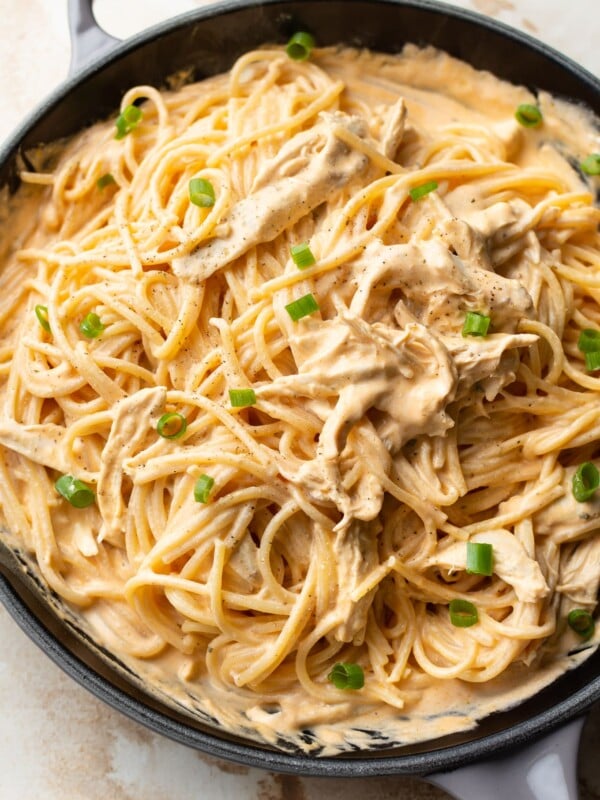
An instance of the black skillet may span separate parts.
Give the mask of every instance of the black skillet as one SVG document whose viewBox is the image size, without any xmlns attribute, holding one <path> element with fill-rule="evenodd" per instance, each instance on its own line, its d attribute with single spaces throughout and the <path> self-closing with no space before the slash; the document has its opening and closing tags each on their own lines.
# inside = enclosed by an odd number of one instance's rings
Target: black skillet
<svg viewBox="0 0 600 800">
<path fill-rule="evenodd" d="M 95 23 L 90 0 L 68 0 L 73 48 L 71 77 L 33 113 L 0 152 L 0 185 L 18 186 L 18 161 L 31 146 L 75 133 L 89 123 L 114 112 L 125 90 L 136 83 L 163 85 L 165 78 L 180 69 L 192 68 L 196 78 L 226 70 L 240 53 L 266 42 L 283 42 L 295 29 L 311 30 L 322 45 L 343 42 L 394 53 L 407 41 L 438 46 L 456 56 L 511 81 L 546 90 L 587 104 L 600 115 L 600 81 L 570 60 L 529 37 L 478 15 L 426 0 L 307 0 L 292 2 L 281 0 L 226 2 L 183 15 L 121 43 L 104 33 Z M 317 776 L 358 777 L 416 774 L 444 787 L 464 800 L 576 800 L 575 769 L 577 750 L 584 715 L 600 698 L 600 651 L 584 664 L 516 708 L 494 714 L 483 720 L 476 730 L 383 752 L 361 752 L 340 758 L 316 758 L 282 752 L 228 735 L 216 727 L 193 721 L 148 694 L 116 661 L 87 640 L 72 623 L 61 622 L 51 609 L 52 603 L 23 563 L 4 547 L 0 548 L 0 599 L 21 628 L 67 673 L 101 699 L 151 729 L 214 756 L 273 771 Z"/>
</svg>

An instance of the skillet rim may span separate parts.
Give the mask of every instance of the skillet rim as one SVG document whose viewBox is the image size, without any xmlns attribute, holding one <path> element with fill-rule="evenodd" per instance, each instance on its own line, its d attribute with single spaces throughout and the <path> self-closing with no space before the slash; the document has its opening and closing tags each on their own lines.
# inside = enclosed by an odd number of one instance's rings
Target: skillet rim
<svg viewBox="0 0 600 800">
<path fill-rule="evenodd" d="M 260 744 L 251 741 L 241 744 L 221 737 L 217 728 L 214 733 L 205 733 L 156 710 L 114 685 L 81 660 L 51 632 L 29 607 L 11 582 L 11 577 L 0 574 L 0 599 L 11 616 L 26 634 L 68 675 L 109 705 L 156 732 L 211 755 L 251 766 L 287 773 L 311 776 L 361 777 L 403 774 L 424 774 L 451 769 L 484 758 L 497 755 L 538 738 L 585 711 L 600 698 L 600 673 L 593 678 L 571 696 L 541 712 L 481 738 L 417 753 L 354 758 L 302 756 L 263 748 Z M 190 24 L 236 12 L 269 7 L 296 5 L 300 14 L 303 5 L 327 5 L 330 0 L 312 0 L 308 3 L 273 0 L 225 0 L 175 17 L 148 28 L 94 59 L 76 74 L 70 77 L 39 103 L 0 148 L 0 171 L 16 156 L 22 142 L 49 113 L 67 99 L 72 91 L 137 49 Z M 407 10 L 424 10 L 472 24 L 499 36 L 507 45 L 512 44 L 551 60 L 597 96 L 600 107 L 600 81 L 575 61 L 542 42 L 497 20 L 484 17 L 474 12 L 432 0 L 371 0 L 373 6 L 391 6 Z M 364 0 L 345 0 L 353 4 L 364 4 Z M 477 727 L 472 733 L 477 738 Z"/>
<path fill-rule="evenodd" d="M 317 757 L 271 749 L 253 741 L 233 741 L 227 738 L 227 732 L 208 732 L 189 725 L 155 709 L 105 678 L 85 663 L 58 639 L 24 603 L 18 591 L 5 576 L 0 574 L 0 600 L 8 613 L 26 635 L 65 673 L 82 687 L 114 709 L 156 733 L 215 757 L 252 767 L 308 777 L 379 777 L 399 775 L 427 775 L 451 770 L 505 754 L 538 739 L 588 711 L 592 703 L 600 699 L 600 674 L 571 696 L 541 712 L 489 735 L 445 747 L 429 749 L 416 753 L 403 754 L 400 747 L 390 755 L 373 755 L 374 750 L 353 758 L 345 756 Z M 465 735 L 478 736 L 476 727 Z"/>
</svg>

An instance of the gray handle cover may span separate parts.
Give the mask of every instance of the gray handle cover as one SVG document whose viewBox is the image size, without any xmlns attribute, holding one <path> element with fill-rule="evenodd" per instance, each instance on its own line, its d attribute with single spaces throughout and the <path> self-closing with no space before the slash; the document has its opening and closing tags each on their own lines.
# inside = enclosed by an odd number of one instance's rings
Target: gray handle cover
<svg viewBox="0 0 600 800">
<path fill-rule="evenodd" d="M 98 24 L 94 16 L 92 8 L 93 0 L 68 0 L 68 10 L 71 45 L 71 60 L 69 70 L 69 75 L 74 75 L 94 57 L 118 45 L 120 40 L 106 33 Z"/>
<path fill-rule="evenodd" d="M 552 733 L 511 755 L 485 762 L 480 762 L 449 772 L 427 776 L 428 781 L 443 788 L 459 800 L 577 800 L 578 796 L 576 767 L 578 749 L 584 718 L 578 718 Z"/>
</svg>

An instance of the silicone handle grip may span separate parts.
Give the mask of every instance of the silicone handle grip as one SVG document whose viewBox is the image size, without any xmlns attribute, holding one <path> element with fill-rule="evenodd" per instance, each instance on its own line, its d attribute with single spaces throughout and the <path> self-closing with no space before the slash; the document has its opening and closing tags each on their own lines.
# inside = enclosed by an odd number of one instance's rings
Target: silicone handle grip
<svg viewBox="0 0 600 800">
<path fill-rule="evenodd" d="M 488 761 L 479 762 L 450 772 L 427 776 L 428 781 L 443 788 L 460 800 L 549 800 L 578 800 L 577 779 L 577 755 L 584 718 L 578 718 L 519 751 L 508 756 Z"/>
<path fill-rule="evenodd" d="M 93 0 L 68 0 L 68 11 L 71 46 L 71 60 L 69 70 L 69 75 L 74 75 L 95 57 L 119 44 L 120 40 L 110 35 L 99 26 L 93 14 Z"/>
</svg>

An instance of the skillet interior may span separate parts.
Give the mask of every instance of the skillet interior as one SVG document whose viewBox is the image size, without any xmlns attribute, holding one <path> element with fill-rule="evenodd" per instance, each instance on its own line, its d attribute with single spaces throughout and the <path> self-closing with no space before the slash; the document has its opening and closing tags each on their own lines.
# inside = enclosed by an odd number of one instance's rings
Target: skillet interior
<svg viewBox="0 0 600 800">
<path fill-rule="evenodd" d="M 407 41 L 438 46 L 482 69 L 488 69 L 501 77 L 584 102 L 600 113 L 600 83 L 585 71 L 552 51 L 501 25 L 431 2 L 381 2 L 374 0 L 305 0 L 301 2 L 263 2 L 229 3 L 185 15 L 128 41 L 113 54 L 102 58 L 52 96 L 18 132 L 0 156 L 0 185 L 16 186 L 18 157 L 34 145 L 71 135 L 93 121 L 114 112 L 124 91 L 136 83 L 163 85 L 166 77 L 181 69 L 192 68 L 194 80 L 227 69 L 238 55 L 265 42 L 285 40 L 291 32 L 300 28 L 313 31 L 322 45 L 340 42 L 394 52 Z M 517 708 L 488 717 L 473 731 L 385 752 L 358 753 L 353 757 L 318 759 L 281 753 L 222 734 L 174 712 L 141 691 L 111 659 L 88 642 L 77 630 L 59 621 L 48 606 L 38 585 L 7 557 L 0 558 L 9 565 L 0 581 L 0 597 L 17 622 L 61 667 L 98 696 L 149 727 L 172 738 L 216 755 L 282 772 L 340 776 L 430 772 L 450 767 L 515 746 L 557 725 L 600 699 L 600 653 Z"/>
</svg>

